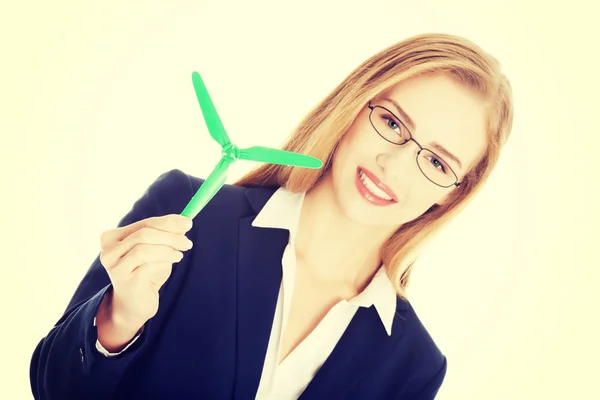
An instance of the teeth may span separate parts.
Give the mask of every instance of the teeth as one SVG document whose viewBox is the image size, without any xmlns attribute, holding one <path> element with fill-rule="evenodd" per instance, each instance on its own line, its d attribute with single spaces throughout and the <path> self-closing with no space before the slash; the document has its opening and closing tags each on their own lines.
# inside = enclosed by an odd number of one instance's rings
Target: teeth
<svg viewBox="0 0 600 400">
<path fill-rule="evenodd" d="M 370 192 L 375 196 L 382 199 L 390 201 L 393 199 L 390 197 L 384 192 L 361 171 L 360 172 L 360 178 L 361 180 Z"/>
</svg>

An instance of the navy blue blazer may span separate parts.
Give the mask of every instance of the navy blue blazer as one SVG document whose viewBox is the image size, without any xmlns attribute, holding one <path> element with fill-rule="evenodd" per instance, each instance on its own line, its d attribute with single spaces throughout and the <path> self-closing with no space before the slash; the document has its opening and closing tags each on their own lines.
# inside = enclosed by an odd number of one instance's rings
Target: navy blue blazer
<svg viewBox="0 0 600 400">
<path fill-rule="evenodd" d="M 123 353 L 113 358 L 106 358 L 95 349 L 97 334 L 93 321 L 104 294 L 111 288 L 109 277 L 97 257 L 78 286 L 64 314 L 36 347 L 31 360 L 30 375 L 31 388 L 35 398 L 44 400 L 141 399 L 254 399 L 258 387 L 269 338 L 282 276 L 281 260 L 289 235 L 288 230 L 252 227 L 252 221 L 277 188 L 247 188 L 226 184 L 194 220 L 194 227 L 186 234 L 195 244 L 174 267 L 170 277 L 160 290 L 160 305 L 157 314 L 147 322 L 140 338 Z M 302 394 L 300 399 L 386 399 L 429 400 L 435 398 L 446 374 L 447 361 L 418 318 L 409 302 L 398 299 L 391 337 L 384 330 L 374 307 L 359 309 L 335 348 Z M 145 192 L 119 224 L 123 226 L 148 217 L 180 213 L 204 181 L 177 170 L 172 170 L 161 175 Z"/>
</svg>

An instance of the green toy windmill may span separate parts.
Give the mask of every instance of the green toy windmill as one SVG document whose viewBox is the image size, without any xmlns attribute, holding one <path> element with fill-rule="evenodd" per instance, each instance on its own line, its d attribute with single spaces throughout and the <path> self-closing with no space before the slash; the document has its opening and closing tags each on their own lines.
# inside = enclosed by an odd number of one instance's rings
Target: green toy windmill
<svg viewBox="0 0 600 400">
<path fill-rule="evenodd" d="M 193 219 L 224 185 L 229 165 L 238 160 L 244 160 L 308 168 L 319 168 L 323 165 L 319 159 L 297 153 L 271 148 L 256 146 L 240 149 L 230 141 L 205 85 L 200 75 L 196 71 L 192 75 L 193 85 L 208 129 L 211 136 L 222 148 L 222 158 L 200 187 L 180 215 Z"/>
</svg>

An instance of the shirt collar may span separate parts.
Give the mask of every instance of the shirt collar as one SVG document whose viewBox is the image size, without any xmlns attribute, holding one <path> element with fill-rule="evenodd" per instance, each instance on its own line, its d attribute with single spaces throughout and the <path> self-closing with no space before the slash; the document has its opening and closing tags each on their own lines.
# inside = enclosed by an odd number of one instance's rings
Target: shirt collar
<svg viewBox="0 0 600 400">
<path fill-rule="evenodd" d="M 388 335 L 390 337 L 397 304 L 397 293 L 386 271 L 386 267 L 382 264 L 370 282 L 364 290 L 349 302 L 366 308 L 374 305 L 385 328 Z"/>
<path fill-rule="evenodd" d="M 292 192 L 285 188 L 280 187 L 270 198 L 253 221 L 252 226 L 267 228 L 276 228 L 289 230 L 292 238 L 295 238 L 301 210 L 305 196 L 305 192 L 296 193 Z"/>
<path fill-rule="evenodd" d="M 295 193 L 281 186 L 270 198 L 253 221 L 252 226 L 256 227 L 286 229 L 290 232 L 290 243 L 293 243 L 297 231 L 300 214 L 305 196 L 305 192 Z M 369 307 L 374 305 L 388 335 L 391 335 L 391 330 L 396 309 L 397 294 L 386 272 L 386 267 L 382 265 L 364 290 L 348 302 L 361 307 Z"/>
</svg>

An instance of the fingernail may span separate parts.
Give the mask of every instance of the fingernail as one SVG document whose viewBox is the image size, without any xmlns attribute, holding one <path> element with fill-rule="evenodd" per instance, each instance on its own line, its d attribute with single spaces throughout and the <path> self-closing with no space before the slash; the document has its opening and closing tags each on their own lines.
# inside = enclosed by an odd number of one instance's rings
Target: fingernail
<svg viewBox="0 0 600 400">
<path fill-rule="evenodd" d="M 189 250 L 190 249 L 193 247 L 193 243 L 192 241 L 188 239 L 187 245 Z"/>
</svg>

